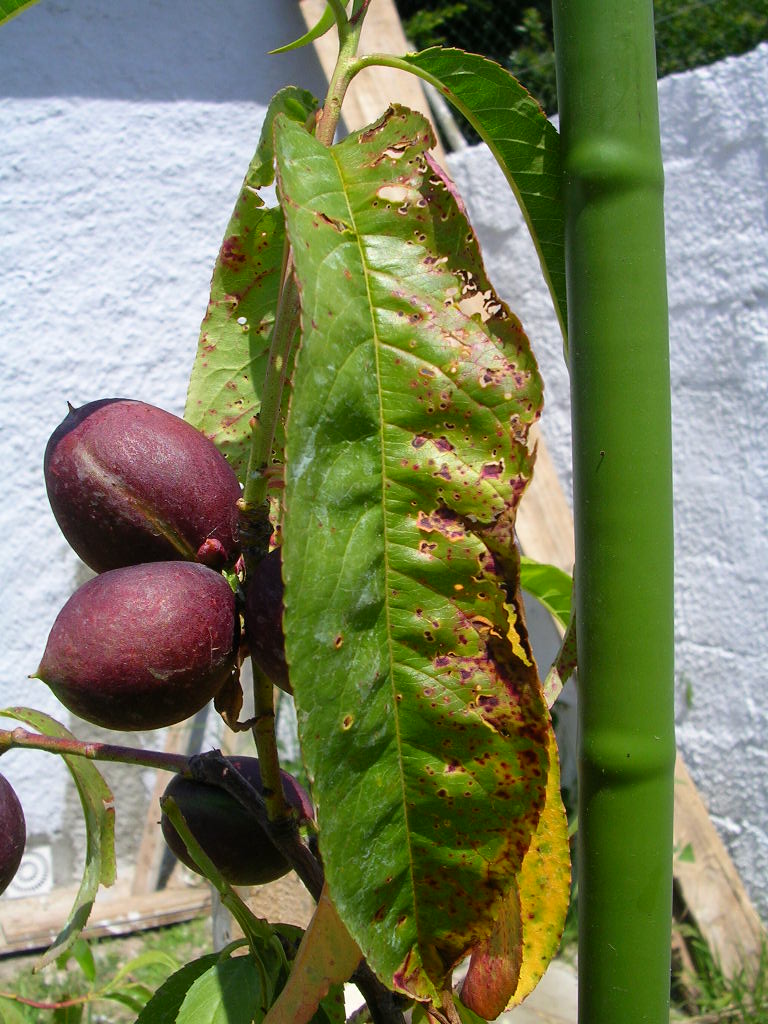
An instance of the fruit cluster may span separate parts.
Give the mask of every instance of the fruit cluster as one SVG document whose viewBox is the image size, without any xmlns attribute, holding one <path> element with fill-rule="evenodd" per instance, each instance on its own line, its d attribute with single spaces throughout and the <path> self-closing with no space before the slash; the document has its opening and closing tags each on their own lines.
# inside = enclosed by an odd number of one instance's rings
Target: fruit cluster
<svg viewBox="0 0 768 1024">
<path fill-rule="evenodd" d="M 48 685 L 63 705 L 82 719 L 112 730 L 129 731 L 162 728 L 188 719 L 212 699 L 237 670 L 241 623 L 236 596 L 222 570 L 232 570 L 239 556 L 237 503 L 241 492 L 236 475 L 211 441 L 183 420 L 151 405 L 127 399 L 104 399 L 70 411 L 48 441 L 44 461 L 45 482 L 53 513 L 67 541 L 96 575 L 71 595 L 54 622 L 36 676 Z M 167 787 L 196 840 L 228 880 L 237 884 L 261 883 L 283 875 L 290 867 L 252 815 L 219 787 L 178 776 Z M 282 634 L 282 584 L 278 550 L 258 567 L 247 588 L 246 633 L 257 661 L 277 685 L 289 690 Z M 15 840 L 0 863 L 0 884 L 7 884 L 17 869 L 24 843 L 24 818 L 12 788 L 0 778 L 0 819 Z M 283 775 L 285 796 L 301 821 L 313 817 L 309 797 L 290 776 Z M 169 846 L 188 866 L 198 869 L 165 814 L 161 826 Z M 258 792 L 263 791 L 257 758 L 239 758 L 232 762 Z"/>
<path fill-rule="evenodd" d="M 234 472 L 210 440 L 180 418 L 142 402 L 109 398 L 72 410 L 50 438 L 44 458 L 45 481 L 51 506 L 64 536 L 85 563 L 100 574 L 80 587 L 63 607 L 52 628 L 37 674 L 68 709 L 89 722 L 119 731 L 154 729 L 180 722 L 197 712 L 216 694 L 235 667 L 239 637 L 239 622 L 233 590 L 217 570 L 231 564 L 237 556 L 237 502 L 241 490 Z"/>
</svg>

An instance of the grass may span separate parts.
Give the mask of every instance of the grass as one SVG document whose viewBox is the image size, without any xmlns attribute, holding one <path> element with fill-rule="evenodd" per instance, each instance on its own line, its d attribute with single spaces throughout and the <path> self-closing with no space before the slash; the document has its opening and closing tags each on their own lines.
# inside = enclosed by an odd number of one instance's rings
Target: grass
<svg viewBox="0 0 768 1024">
<path fill-rule="evenodd" d="M 692 928 L 684 926 L 684 933 L 694 970 L 682 971 L 673 980 L 673 996 L 685 993 L 686 1013 L 681 1019 L 687 1024 L 768 1024 L 768 945 L 764 941 L 757 964 L 742 967 L 734 976 L 726 975 L 699 934 Z"/>
</svg>

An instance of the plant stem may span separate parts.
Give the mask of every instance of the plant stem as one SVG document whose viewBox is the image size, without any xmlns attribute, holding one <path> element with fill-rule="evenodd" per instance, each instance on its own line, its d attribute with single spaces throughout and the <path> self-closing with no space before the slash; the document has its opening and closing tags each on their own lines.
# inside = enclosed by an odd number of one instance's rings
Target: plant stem
<svg viewBox="0 0 768 1024">
<path fill-rule="evenodd" d="M 555 0 L 553 7 L 562 152 L 573 434 L 576 616 L 579 672 L 579 1021 L 583 1024 L 665 1024 L 669 1018 L 673 789 L 674 785 L 672 463 L 662 170 L 651 0 Z"/>
<path fill-rule="evenodd" d="M 0 730 L 0 753 L 13 748 L 35 749 L 60 755 L 72 755 L 94 760 L 127 763 L 177 773 L 186 771 L 190 762 L 186 756 L 116 745 L 46 736 L 19 727 L 12 730 Z"/>
<path fill-rule="evenodd" d="M 269 819 L 272 823 L 291 817 L 291 811 L 285 799 L 281 777 L 275 729 L 274 690 L 273 684 L 257 666 L 253 663 L 253 687 L 255 711 L 255 720 L 252 731 L 254 739 L 259 755 L 259 761 L 266 808 Z"/>
</svg>

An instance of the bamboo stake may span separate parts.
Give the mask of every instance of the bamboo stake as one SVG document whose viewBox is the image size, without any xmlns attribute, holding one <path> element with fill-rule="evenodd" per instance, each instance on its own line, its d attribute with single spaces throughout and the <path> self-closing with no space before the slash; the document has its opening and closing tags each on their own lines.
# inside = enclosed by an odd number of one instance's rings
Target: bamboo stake
<svg viewBox="0 0 768 1024">
<path fill-rule="evenodd" d="M 651 0 L 553 0 L 563 158 L 573 435 L 576 560 L 575 569 L 580 678 L 579 817 L 579 1024 L 667 1024 L 669 1009 L 673 779 L 674 774 L 671 444 L 662 182 Z"/>
</svg>

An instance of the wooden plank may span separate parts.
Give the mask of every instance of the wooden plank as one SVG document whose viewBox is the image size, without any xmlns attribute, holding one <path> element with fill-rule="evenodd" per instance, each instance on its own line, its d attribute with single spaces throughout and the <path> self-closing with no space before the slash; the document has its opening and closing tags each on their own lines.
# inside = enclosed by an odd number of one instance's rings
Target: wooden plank
<svg viewBox="0 0 768 1024">
<path fill-rule="evenodd" d="M 536 446 L 536 459 L 534 473 L 518 512 L 516 530 L 520 546 L 527 556 L 553 564 L 572 575 L 575 557 L 573 520 L 570 508 L 563 492 L 541 431 L 537 429 L 532 437 Z"/>
<path fill-rule="evenodd" d="M 678 755 L 675 770 L 675 840 L 677 855 L 674 872 L 685 902 L 695 922 L 711 949 L 717 956 L 724 974 L 732 977 L 747 964 L 755 964 L 759 961 L 761 946 L 766 940 L 766 933 L 719 835 L 711 823 L 706 807 L 680 755 Z M 694 860 L 680 859 L 680 853 L 690 847 Z"/>
<path fill-rule="evenodd" d="M 180 922 L 211 913 L 211 895 L 209 886 L 201 880 L 199 885 L 170 889 L 139 895 L 132 892 L 130 882 L 117 883 L 109 889 L 100 889 L 83 935 L 87 938 L 124 935 Z M 0 901 L 0 956 L 20 952 L 47 948 L 59 932 L 75 900 L 77 886 L 55 889 L 49 895 Z"/>
</svg>

